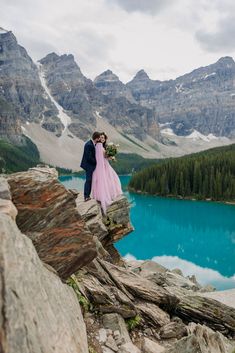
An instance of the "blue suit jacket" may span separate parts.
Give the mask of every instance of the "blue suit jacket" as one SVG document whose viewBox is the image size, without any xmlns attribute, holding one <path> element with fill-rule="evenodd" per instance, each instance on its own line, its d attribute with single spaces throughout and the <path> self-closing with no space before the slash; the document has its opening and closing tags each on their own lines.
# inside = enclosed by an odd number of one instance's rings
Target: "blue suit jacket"
<svg viewBox="0 0 235 353">
<path fill-rule="evenodd" d="M 83 155 L 82 160 L 80 166 L 86 171 L 93 171 L 96 167 L 95 147 L 92 140 L 90 140 L 85 143 Z"/>
</svg>

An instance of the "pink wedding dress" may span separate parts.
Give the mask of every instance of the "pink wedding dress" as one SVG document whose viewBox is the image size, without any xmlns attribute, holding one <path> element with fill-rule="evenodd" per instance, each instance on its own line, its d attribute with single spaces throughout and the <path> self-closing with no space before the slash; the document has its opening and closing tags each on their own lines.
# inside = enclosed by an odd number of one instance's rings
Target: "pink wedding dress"
<svg viewBox="0 0 235 353">
<path fill-rule="evenodd" d="M 104 155 L 105 150 L 104 149 L 102 143 L 96 143 L 96 168 L 93 173 L 92 178 L 92 188 L 91 193 L 93 198 L 100 202 L 104 213 L 106 213 L 107 206 L 111 204 L 114 199 L 118 196 L 122 194 L 122 190 L 120 180 L 117 174 L 114 170 L 109 163 L 107 159 Z"/>
</svg>

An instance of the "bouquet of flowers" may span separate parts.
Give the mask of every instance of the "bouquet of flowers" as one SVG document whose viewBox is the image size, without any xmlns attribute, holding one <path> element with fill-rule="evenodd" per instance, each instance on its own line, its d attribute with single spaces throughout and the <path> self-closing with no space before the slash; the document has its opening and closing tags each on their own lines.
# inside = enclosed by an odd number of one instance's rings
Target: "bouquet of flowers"
<svg viewBox="0 0 235 353">
<path fill-rule="evenodd" d="M 108 159 L 110 159 L 114 161 L 117 159 L 115 157 L 118 151 L 118 149 L 119 145 L 117 144 L 115 145 L 114 143 L 110 143 L 108 144 L 107 144 L 106 148 L 106 152 L 105 152 Z"/>
</svg>

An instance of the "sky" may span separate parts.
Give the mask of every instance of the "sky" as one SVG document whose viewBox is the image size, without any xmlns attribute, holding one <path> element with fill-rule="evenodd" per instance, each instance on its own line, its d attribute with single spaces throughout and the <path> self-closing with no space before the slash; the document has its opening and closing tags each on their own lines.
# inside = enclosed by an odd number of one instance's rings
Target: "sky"
<svg viewBox="0 0 235 353">
<path fill-rule="evenodd" d="M 144 69 L 151 79 L 163 80 L 175 78 L 201 66 L 205 66 L 215 62 L 221 57 L 229 55 L 235 58 L 235 0 L 230 0 L 0 0 L 0 27 L 13 31 L 19 43 L 25 47 L 31 57 L 36 61 L 51 52 L 55 52 L 60 55 L 72 53 L 85 76 L 92 79 L 107 69 L 112 70 L 124 83 L 130 81 L 139 69 Z"/>
</svg>

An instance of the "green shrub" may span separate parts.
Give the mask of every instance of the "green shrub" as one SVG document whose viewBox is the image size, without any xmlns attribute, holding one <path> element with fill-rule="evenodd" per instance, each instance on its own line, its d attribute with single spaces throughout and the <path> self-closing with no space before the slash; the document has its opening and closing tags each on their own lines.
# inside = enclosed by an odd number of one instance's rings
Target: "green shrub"
<svg viewBox="0 0 235 353">
<path fill-rule="evenodd" d="M 92 309 L 92 305 L 91 304 L 87 299 L 86 297 L 82 295 L 79 289 L 79 287 L 76 281 L 73 277 L 73 275 L 69 277 L 66 282 L 70 287 L 72 287 L 76 294 L 80 304 L 85 312 L 87 312 L 91 310 Z"/>
<path fill-rule="evenodd" d="M 128 329 L 128 331 L 130 331 L 137 327 L 141 322 L 141 318 L 140 315 L 137 314 L 134 318 L 130 318 L 126 320 L 126 324 Z"/>
</svg>

